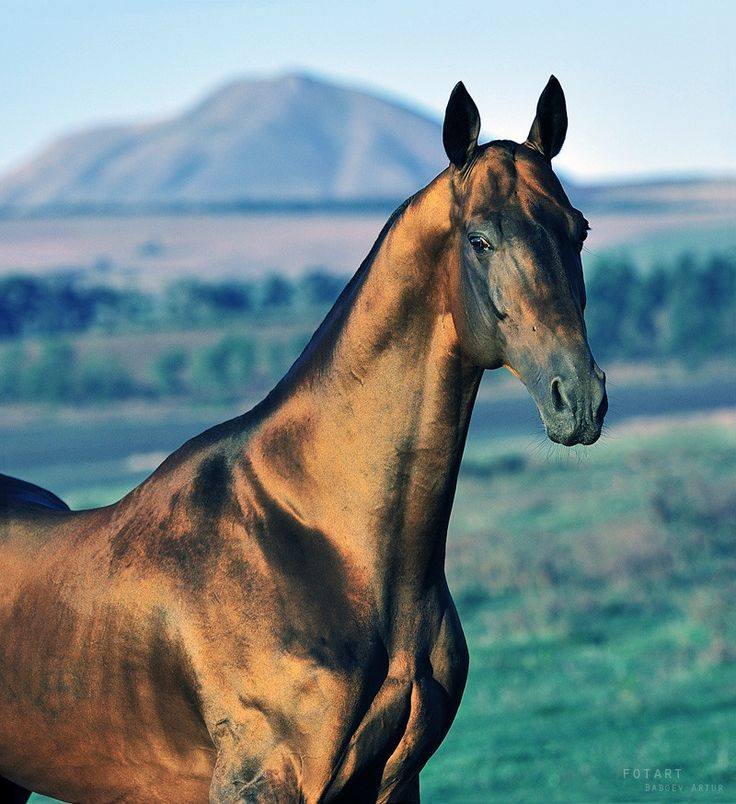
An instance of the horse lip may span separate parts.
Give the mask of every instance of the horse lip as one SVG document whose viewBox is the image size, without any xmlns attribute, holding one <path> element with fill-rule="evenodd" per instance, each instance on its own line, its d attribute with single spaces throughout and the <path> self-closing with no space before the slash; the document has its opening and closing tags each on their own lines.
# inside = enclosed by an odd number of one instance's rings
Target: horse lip
<svg viewBox="0 0 736 804">
<path fill-rule="evenodd" d="M 573 421 L 571 426 L 565 426 L 565 422 L 547 422 L 543 413 L 540 409 L 540 415 L 546 435 L 552 442 L 568 447 L 579 445 L 590 446 L 598 441 L 602 432 L 602 422 L 591 421 L 578 424 Z M 556 424 L 560 425 L 558 429 Z"/>
<path fill-rule="evenodd" d="M 568 434 L 561 434 L 552 430 L 545 423 L 545 431 L 548 438 L 552 441 L 566 447 L 570 447 L 578 445 L 590 446 L 598 441 L 602 431 L 602 427 L 596 427 L 593 429 L 587 428 L 584 430 L 576 429 Z"/>
</svg>

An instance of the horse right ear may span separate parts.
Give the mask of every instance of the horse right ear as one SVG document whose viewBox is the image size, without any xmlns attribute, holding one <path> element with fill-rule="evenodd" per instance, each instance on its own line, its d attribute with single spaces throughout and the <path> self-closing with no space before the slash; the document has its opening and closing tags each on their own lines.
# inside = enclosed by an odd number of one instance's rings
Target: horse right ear
<svg viewBox="0 0 736 804">
<path fill-rule="evenodd" d="M 549 161 L 558 154 L 561 149 L 565 139 L 568 123 L 564 93 L 560 84 L 556 77 L 552 74 L 538 101 L 536 115 L 525 144 L 540 152 Z"/>
<path fill-rule="evenodd" d="M 476 147 L 480 131 L 480 116 L 476 105 L 462 82 L 458 82 L 452 91 L 447 106 L 443 127 L 443 142 L 446 153 L 453 165 L 460 169 L 467 163 Z"/>
</svg>

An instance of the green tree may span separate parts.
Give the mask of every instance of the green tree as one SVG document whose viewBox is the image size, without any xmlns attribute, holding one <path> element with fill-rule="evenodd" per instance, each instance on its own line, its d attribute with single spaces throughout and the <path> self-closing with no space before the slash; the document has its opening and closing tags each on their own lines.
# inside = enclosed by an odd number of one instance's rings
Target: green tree
<svg viewBox="0 0 736 804">
<path fill-rule="evenodd" d="M 624 257 L 605 257 L 597 262 L 588 283 L 587 292 L 588 302 L 586 317 L 589 338 L 595 352 L 601 356 L 622 355 L 631 347 L 631 333 L 637 329 L 629 319 L 633 306 L 632 302 L 639 290 L 639 277 L 635 267 L 629 259 Z"/>
<path fill-rule="evenodd" d="M 736 253 L 712 255 L 705 266 L 702 279 L 704 287 L 703 295 L 707 301 L 712 323 L 708 330 L 711 336 L 708 345 L 715 353 L 736 349 Z"/>
<path fill-rule="evenodd" d="M 319 269 L 315 269 L 308 272 L 301 281 L 301 291 L 306 301 L 311 304 L 320 305 L 332 304 L 336 300 L 345 284 L 345 280 L 327 272 Z"/>
<path fill-rule="evenodd" d="M 80 362 L 74 394 L 80 401 L 97 401 L 123 399 L 134 395 L 142 390 L 136 383 L 125 366 L 119 361 L 103 355 L 93 355 Z"/>
<path fill-rule="evenodd" d="M 67 342 L 47 341 L 41 345 L 40 352 L 36 358 L 29 361 L 23 374 L 21 385 L 25 396 L 35 399 L 51 401 L 68 401 L 74 398 L 77 385 L 77 356 L 75 350 Z"/>
<path fill-rule="evenodd" d="M 712 338 L 713 323 L 708 302 L 706 285 L 703 274 L 692 255 L 684 254 L 676 262 L 672 273 L 670 290 L 667 307 L 668 330 L 664 346 L 670 355 L 686 358 L 703 355 L 708 349 L 708 345 Z"/>
<path fill-rule="evenodd" d="M 223 317 L 232 317 L 244 315 L 253 308 L 252 289 L 248 283 L 228 281 L 209 283 L 189 279 L 174 283 L 167 288 L 165 295 L 165 306 L 169 318 L 176 323 L 185 326 L 198 325 L 221 321 Z"/>
<path fill-rule="evenodd" d="M 662 309 L 667 297 L 669 286 L 669 271 L 661 265 L 652 268 L 646 276 L 638 275 L 628 299 L 628 308 L 622 310 L 621 350 L 627 357 L 651 357 L 661 353 L 662 329 Z"/>
<path fill-rule="evenodd" d="M 154 360 L 152 368 L 154 387 L 157 392 L 162 395 L 181 394 L 185 389 L 186 385 L 184 375 L 189 363 L 189 355 L 182 347 L 173 347 L 163 352 Z"/>
<path fill-rule="evenodd" d="M 244 336 L 229 335 L 213 346 L 205 348 L 196 353 L 193 363 L 192 374 L 192 383 L 196 394 L 211 398 L 231 398 L 243 392 L 254 377 L 256 366 L 256 349 L 252 340 Z"/>
<path fill-rule="evenodd" d="M 282 339 L 273 339 L 266 342 L 264 352 L 265 371 L 269 379 L 276 380 L 283 376 L 294 361 L 298 354 L 298 352 L 291 341 Z"/>
<path fill-rule="evenodd" d="M 292 283 L 284 277 L 277 274 L 271 274 L 264 282 L 262 288 L 262 303 L 264 307 L 281 307 L 288 306 L 292 301 L 294 293 L 294 288 Z"/>
<path fill-rule="evenodd" d="M 44 305 L 44 299 L 45 295 L 42 281 L 34 277 L 13 275 L 0 280 L 0 335 L 6 337 L 18 335 L 28 328 L 29 323 L 35 321 Z"/>
<path fill-rule="evenodd" d="M 27 350 L 21 343 L 14 343 L 3 350 L 0 356 L 0 401 L 12 401 L 20 398 L 24 395 L 23 376 L 28 360 Z"/>
</svg>

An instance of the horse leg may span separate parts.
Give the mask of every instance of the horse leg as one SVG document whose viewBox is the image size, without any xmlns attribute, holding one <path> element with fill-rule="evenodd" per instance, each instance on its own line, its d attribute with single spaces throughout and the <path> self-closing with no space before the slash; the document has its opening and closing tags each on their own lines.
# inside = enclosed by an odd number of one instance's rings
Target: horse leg
<svg viewBox="0 0 736 804">
<path fill-rule="evenodd" d="M 270 757 L 265 763 L 255 762 L 248 757 L 219 753 L 209 793 L 210 804 L 283 804 L 303 801 L 293 764 L 281 753 Z"/>
<path fill-rule="evenodd" d="M 32 793 L 24 788 L 7 779 L 0 777 L 0 801 L 4 804 L 25 804 L 28 800 Z"/>
<path fill-rule="evenodd" d="M 302 802 L 303 798 L 295 769 L 295 756 L 278 740 L 262 714 L 258 714 L 247 723 L 226 718 L 218 722 L 212 731 L 217 754 L 209 795 L 210 804 L 281 804 L 287 802 Z"/>
<path fill-rule="evenodd" d="M 420 793 L 419 776 L 417 773 L 408 783 L 404 785 L 397 794 L 391 796 L 389 800 L 393 804 L 420 804 Z"/>
</svg>

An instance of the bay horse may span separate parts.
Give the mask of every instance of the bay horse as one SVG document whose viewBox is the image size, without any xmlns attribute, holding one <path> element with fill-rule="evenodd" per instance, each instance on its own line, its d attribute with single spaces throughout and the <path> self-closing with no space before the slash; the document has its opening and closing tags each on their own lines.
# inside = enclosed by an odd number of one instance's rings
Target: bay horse
<svg viewBox="0 0 736 804">
<path fill-rule="evenodd" d="M 550 164 L 566 137 L 567 116 L 563 90 L 553 76 L 540 97 L 529 137 L 523 144 L 500 140 L 479 146 L 480 114 L 462 82 L 451 93 L 442 132 L 449 166 L 391 216 L 372 249 L 292 368 L 264 401 L 242 416 L 208 430 L 174 452 L 152 475 L 116 505 L 73 513 L 51 493 L 5 477 L 0 528 L 0 767 L 7 794 L 22 802 L 30 789 L 75 802 L 417 802 L 420 771 L 444 738 L 458 709 L 468 670 L 468 650 L 443 570 L 448 522 L 473 403 L 483 371 L 507 366 L 528 387 L 551 440 L 567 445 L 596 442 L 606 410 L 605 377 L 593 360 L 586 338 L 581 250 L 588 223 L 571 205 Z"/>
</svg>

